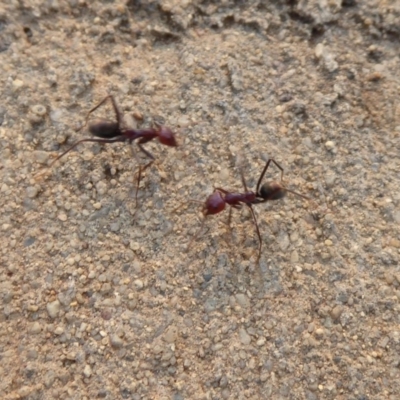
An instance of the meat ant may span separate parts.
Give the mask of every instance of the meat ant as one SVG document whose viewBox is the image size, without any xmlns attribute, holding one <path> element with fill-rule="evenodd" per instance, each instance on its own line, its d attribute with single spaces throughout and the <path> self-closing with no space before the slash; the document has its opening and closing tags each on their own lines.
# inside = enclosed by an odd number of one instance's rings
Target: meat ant
<svg viewBox="0 0 400 400">
<path fill-rule="evenodd" d="M 253 205 L 264 203 L 270 201 L 282 199 L 287 193 L 291 193 L 304 199 L 310 201 L 308 197 L 291 190 L 287 188 L 282 184 L 284 171 L 282 167 L 273 159 L 268 159 L 262 171 L 258 180 L 255 192 L 249 191 L 242 170 L 241 173 L 241 178 L 244 189 L 244 193 L 231 192 L 219 187 L 215 187 L 213 192 L 203 204 L 202 212 L 204 216 L 200 229 L 190 242 L 189 247 L 198 236 L 202 229 L 206 218 L 210 215 L 218 214 L 224 210 L 227 204 L 231 207 L 229 210 L 228 224 L 230 227 L 232 208 L 239 209 L 244 205 L 250 209 L 256 229 L 259 242 L 259 249 L 257 259 L 257 265 L 261 257 L 262 240 L 256 217 L 253 209 Z M 275 164 L 281 172 L 281 182 L 274 181 L 266 182 L 261 187 L 261 183 L 271 163 Z"/>
<path fill-rule="evenodd" d="M 178 145 L 174 134 L 170 128 L 163 126 L 157 126 L 156 128 L 134 129 L 125 129 L 122 124 L 122 115 L 113 96 L 109 95 L 89 111 L 86 117 L 85 124 L 76 131 L 79 131 L 87 125 L 90 114 L 99 108 L 108 100 L 110 100 L 115 114 L 116 122 L 106 120 L 102 120 L 96 123 L 89 124 L 88 130 L 95 138 L 85 138 L 77 141 L 69 148 L 54 159 L 50 164 L 50 168 L 60 159 L 80 144 L 86 142 L 94 142 L 103 144 L 121 142 L 127 142 L 130 144 L 135 140 L 141 152 L 145 154 L 151 161 L 144 166 L 139 168 L 137 183 L 137 188 L 135 197 L 137 202 L 137 194 L 141 178 L 142 172 L 150 166 L 155 161 L 155 157 L 146 149 L 142 145 L 152 140 L 157 138 L 160 143 L 167 146 L 174 147 Z"/>
</svg>

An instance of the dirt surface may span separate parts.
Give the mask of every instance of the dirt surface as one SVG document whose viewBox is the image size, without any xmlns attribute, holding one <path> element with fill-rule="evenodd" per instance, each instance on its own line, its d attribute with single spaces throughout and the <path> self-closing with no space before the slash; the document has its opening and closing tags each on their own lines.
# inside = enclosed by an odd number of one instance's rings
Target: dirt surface
<svg viewBox="0 0 400 400">
<path fill-rule="evenodd" d="M 223 1 L 157 0 L 151 1 L 11 0 L 0 5 L 1 154 L 0 387 L 1 399 L 372 399 L 400 399 L 400 279 L 399 104 L 400 4 L 397 0 Z M 84 143 L 49 169 L 50 161 L 75 141 L 90 134 L 78 131 L 88 111 L 109 94 L 114 96 L 126 118 L 126 126 L 147 127 L 159 122 L 175 130 L 180 146 L 172 149 L 155 141 L 145 145 L 157 160 L 145 173 L 139 189 L 139 210 L 135 206 L 135 183 L 139 165 L 147 162 L 136 145 Z M 227 224 L 228 211 L 208 218 L 193 244 L 187 248 L 202 223 L 201 205 L 190 200 L 204 201 L 216 186 L 243 192 L 239 169 L 243 170 L 249 189 L 254 190 L 265 161 L 272 157 L 284 168 L 287 187 L 313 199 L 314 204 L 289 193 L 285 199 L 254 206 L 264 246 L 257 266 L 258 239 L 249 210 L 233 210 L 231 232 Z M 96 110 L 92 118 L 115 118 L 109 104 Z M 265 180 L 280 180 L 280 171 L 272 165 Z"/>
</svg>

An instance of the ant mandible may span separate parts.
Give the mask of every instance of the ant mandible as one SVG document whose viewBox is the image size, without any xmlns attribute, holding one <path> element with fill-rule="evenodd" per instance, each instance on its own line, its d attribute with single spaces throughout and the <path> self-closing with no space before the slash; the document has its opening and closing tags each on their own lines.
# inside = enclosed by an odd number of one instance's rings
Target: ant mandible
<svg viewBox="0 0 400 400">
<path fill-rule="evenodd" d="M 231 206 L 228 219 L 228 225 L 230 225 L 232 208 L 239 209 L 244 205 L 250 209 L 256 229 L 259 242 L 259 249 L 257 259 L 257 265 L 260 259 L 262 244 L 261 236 L 256 217 L 252 206 L 269 201 L 282 199 L 288 192 L 307 200 L 311 200 L 307 197 L 285 187 L 282 183 L 284 170 L 274 159 L 268 159 L 264 168 L 258 180 L 255 192 L 248 190 L 244 176 L 241 170 L 241 178 L 244 189 L 244 193 L 239 193 L 231 192 L 219 187 L 214 188 L 214 192 L 209 196 L 203 206 L 203 211 L 204 218 L 199 230 L 190 243 L 191 244 L 201 231 L 207 216 L 217 214 L 223 211 L 227 205 Z M 281 170 L 281 182 L 274 181 L 266 182 L 261 187 L 261 183 L 271 163 L 275 164 Z"/>
<path fill-rule="evenodd" d="M 95 138 L 85 138 L 77 141 L 68 149 L 54 159 L 50 165 L 50 168 L 60 159 L 80 144 L 86 142 L 93 142 L 105 144 L 107 143 L 126 142 L 131 143 L 136 140 L 139 148 L 151 161 L 144 166 L 139 168 L 137 183 L 136 200 L 137 204 L 137 193 L 140 182 L 142 172 L 147 168 L 155 161 L 155 157 L 147 150 L 142 145 L 156 138 L 162 144 L 167 146 L 176 147 L 177 143 L 175 136 L 170 128 L 163 126 L 157 126 L 156 128 L 136 129 L 125 129 L 122 125 L 122 115 L 113 96 L 108 94 L 102 101 L 89 111 L 86 117 L 85 123 L 78 131 L 82 129 L 87 125 L 90 114 L 103 105 L 107 100 L 111 101 L 116 118 L 115 122 L 104 120 L 96 123 L 90 124 L 88 130 Z"/>
</svg>

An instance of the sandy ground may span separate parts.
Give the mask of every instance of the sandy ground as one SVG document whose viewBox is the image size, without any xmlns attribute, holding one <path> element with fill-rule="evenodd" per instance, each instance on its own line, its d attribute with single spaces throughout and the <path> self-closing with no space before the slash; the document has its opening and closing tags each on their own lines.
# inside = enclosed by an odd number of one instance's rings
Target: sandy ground
<svg viewBox="0 0 400 400">
<path fill-rule="evenodd" d="M 400 4 L 397 0 L 224 1 L 156 0 L 152 1 L 12 0 L 0 4 L 1 156 L 0 399 L 355 399 L 400 399 L 400 279 L 399 104 Z M 139 189 L 139 210 L 134 205 L 137 168 L 146 162 L 135 144 L 83 144 L 49 169 L 51 160 L 88 132 L 76 132 L 89 110 L 110 93 L 116 98 L 128 126 L 149 127 L 157 121 L 174 129 L 181 146 L 171 149 L 155 141 L 145 146 L 158 160 L 145 173 Z M 216 186 L 242 192 L 240 168 L 253 191 L 266 160 L 272 157 L 284 168 L 287 187 L 313 199 L 316 204 L 290 194 L 285 199 L 255 206 L 263 245 L 260 263 L 256 264 L 258 241 L 249 210 L 233 211 L 231 229 L 227 226 L 228 211 L 207 219 L 203 230 L 188 249 L 202 222 L 201 206 L 190 200 L 204 201 Z M 114 118 L 110 104 L 95 111 L 93 118 Z M 280 180 L 280 170 L 271 166 L 265 180 Z"/>
</svg>

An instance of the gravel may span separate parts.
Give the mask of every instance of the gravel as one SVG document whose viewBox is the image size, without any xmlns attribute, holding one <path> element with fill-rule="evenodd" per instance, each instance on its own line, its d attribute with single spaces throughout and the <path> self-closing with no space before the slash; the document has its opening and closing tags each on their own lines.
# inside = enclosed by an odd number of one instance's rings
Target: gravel
<svg viewBox="0 0 400 400">
<path fill-rule="evenodd" d="M 2 269 L 0 273 L 1 324 L 0 391 L 3 399 L 218 399 L 399 399 L 400 197 L 398 189 L 399 151 L 398 66 L 400 13 L 395 2 L 367 1 L 296 2 L 224 1 L 193 2 L 184 0 L 63 2 L 32 0 L 26 8 L 14 1 L 0 5 L 0 76 L 2 92 L 0 115 Z M 147 161 L 135 143 L 82 143 L 49 169 L 50 162 L 76 140 L 90 136 L 84 124 L 88 112 L 110 93 L 115 97 L 127 126 L 144 128 L 158 122 L 175 130 L 180 146 L 173 150 L 155 141 L 143 145 L 156 157 L 154 164 L 144 171 L 138 194 L 139 208 L 135 206 L 137 172 Z M 252 191 L 268 158 L 274 158 L 284 169 L 284 185 L 310 200 L 288 193 L 286 198 L 254 206 L 262 241 L 261 260 L 257 266 L 258 238 L 250 211 L 233 209 L 229 227 L 228 211 L 203 219 L 200 206 L 216 187 L 243 192 L 241 172 Z M 95 110 L 89 120 L 116 118 L 109 104 Z M 280 181 L 281 171 L 273 166 L 266 172 L 265 181 Z"/>
</svg>

